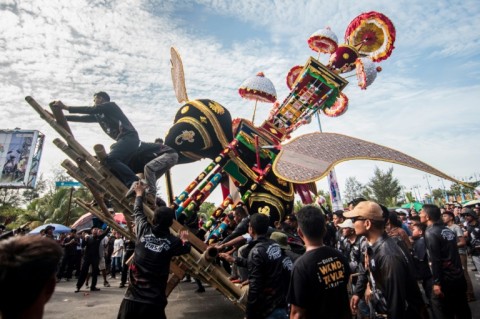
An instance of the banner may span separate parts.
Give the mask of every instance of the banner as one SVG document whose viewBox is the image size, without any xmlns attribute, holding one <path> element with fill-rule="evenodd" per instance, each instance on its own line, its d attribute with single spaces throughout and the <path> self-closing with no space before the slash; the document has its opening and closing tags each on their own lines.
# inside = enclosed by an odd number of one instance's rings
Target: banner
<svg viewBox="0 0 480 319">
<path fill-rule="evenodd" d="M 0 130 L 0 187 L 11 188 L 35 188 L 38 170 L 43 145 L 44 135 L 37 131 L 33 130 Z"/>
<path fill-rule="evenodd" d="M 332 210 L 333 212 L 337 210 L 343 210 L 343 205 L 339 188 L 335 171 L 333 168 L 329 173 L 328 178 L 328 182 L 330 190 L 330 194 L 332 205 Z"/>
</svg>

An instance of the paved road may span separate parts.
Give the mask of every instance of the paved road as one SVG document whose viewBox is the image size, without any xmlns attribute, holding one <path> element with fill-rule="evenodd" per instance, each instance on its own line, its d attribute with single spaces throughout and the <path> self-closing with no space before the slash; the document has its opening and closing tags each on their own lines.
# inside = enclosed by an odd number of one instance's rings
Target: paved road
<svg viewBox="0 0 480 319">
<path fill-rule="evenodd" d="M 56 290 L 52 298 L 46 306 L 44 317 L 46 319 L 82 319 L 86 318 L 99 319 L 115 319 L 117 315 L 119 306 L 124 294 L 125 289 L 118 288 L 119 283 L 119 279 L 109 279 L 111 287 L 107 288 L 102 287 L 102 280 L 99 280 L 101 291 L 91 293 L 88 289 L 78 293 L 74 293 L 75 287 L 75 281 L 67 282 L 63 281 L 57 284 Z M 196 285 L 193 283 L 180 283 L 171 294 L 169 298 L 169 303 L 166 309 L 167 318 L 172 319 L 186 319 L 190 318 L 201 319 L 225 318 L 234 319 L 241 319 L 244 317 L 243 312 L 216 290 L 206 285 L 206 292 L 201 294 L 195 293 Z M 470 261 L 469 266 L 470 274 L 474 287 L 477 301 L 469 303 L 472 310 L 473 318 L 480 318 L 480 272 L 475 272 L 471 271 L 473 267 Z"/>
<path fill-rule="evenodd" d="M 125 289 L 118 288 L 119 284 L 119 279 L 109 279 L 111 287 L 106 288 L 102 287 L 103 280 L 99 280 L 99 287 L 102 291 L 95 292 L 91 292 L 83 287 L 84 290 L 78 293 L 74 293 L 75 287 L 75 281 L 68 282 L 64 281 L 57 284 L 56 290 L 52 298 L 46 306 L 44 317 L 46 319 L 83 319 L 87 318 L 96 319 L 113 319 L 117 317 L 118 310 L 125 291 Z M 167 318 L 172 319 L 185 319 L 189 318 L 202 319 L 222 318 L 237 319 L 241 319 L 244 317 L 243 312 L 216 290 L 208 286 L 205 286 L 206 292 L 198 294 L 194 292 L 197 287 L 195 283 L 180 283 L 174 290 L 169 297 L 169 303 L 166 309 Z"/>
</svg>

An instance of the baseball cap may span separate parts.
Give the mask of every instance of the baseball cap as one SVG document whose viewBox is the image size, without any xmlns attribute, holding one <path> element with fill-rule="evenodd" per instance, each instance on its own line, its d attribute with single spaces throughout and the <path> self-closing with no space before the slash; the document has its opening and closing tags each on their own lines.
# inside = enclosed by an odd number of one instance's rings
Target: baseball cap
<svg viewBox="0 0 480 319">
<path fill-rule="evenodd" d="M 400 208 L 396 209 L 395 208 L 395 212 L 399 215 L 402 215 L 409 216 L 409 212 L 407 210 Z"/>
<path fill-rule="evenodd" d="M 383 213 L 381 207 L 377 203 L 370 201 L 364 201 L 357 204 L 357 206 L 351 211 L 349 211 L 344 213 L 344 217 L 347 218 L 362 217 L 367 219 L 383 221 L 384 220 Z"/>
<path fill-rule="evenodd" d="M 475 219 L 479 218 L 478 217 L 476 213 L 471 209 L 469 208 L 465 210 L 462 215 L 469 215 Z"/>
<path fill-rule="evenodd" d="M 351 219 L 346 219 L 345 221 L 337 225 L 341 228 L 351 228 L 353 229 L 354 227 L 353 223 Z"/>
</svg>

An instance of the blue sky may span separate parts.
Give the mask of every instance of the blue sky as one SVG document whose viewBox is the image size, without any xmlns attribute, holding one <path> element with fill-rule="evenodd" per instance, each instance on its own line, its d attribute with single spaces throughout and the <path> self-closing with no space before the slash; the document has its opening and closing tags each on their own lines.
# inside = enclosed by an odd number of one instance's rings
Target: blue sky
<svg viewBox="0 0 480 319">
<path fill-rule="evenodd" d="M 234 117 L 251 118 L 254 103 L 240 99 L 238 88 L 245 79 L 261 71 L 274 83 L 280 102 L 289 94 L 284 78 L 292 66 L 304 64 L 310 56 L 318 56 L 308 48 L 307 39 L 316 30 L 329 26 L 343 43 L 344 32 L 350 21 L 362 12 L 379 11 L 388 16 L 396 27 L 397 37 L 394 51 L 389 59 L 380 63 L 383 69 L 373 84 L 365 91 L 358 89 L 355 77 L 349 78 L 350 84 L 344 91 L 350 99 L 349 110 L 339 118 L 322 118 L 323 131 L 341 133 L 391 147 L 415 157 L 450 175 L 463 178 L 476 174 L 480 177 L 479 159 L 480 79 L 480 4 L 477 0 L 457 1 L 357 1 L 353 0 L 329 1 L 206 1 L 149 1 L 121 0 L 104 1 L 0 0 L 0 129 L 39 129 L 47 138 L 40 170 L 47 175 L 66 157 L 51 142 L 58 136 L 23 99 L 29 94 L 46 106 L 51 100 L 59 99 L 68 105 L 90 105 L 93 91 L 104 90 L 122 107 L 139 132 L 142 140 L 149 141 L 166 133 L 179 106 L 175 98 L 170 78 L 169 48 L 175 45 L 183 60 L 189 98 L 212 98 L 228 108 Z M 368 182 L 376 165 L 384 170 L 393 165 L 371 161 L 352 161 L 338 165 L 336 171 L 341 189 L 347 177 L 354 176 L 362 183 Z M 90 150 L 97 142 L 109 146 L 112 142 L 97 125 L 72 124 L 76 138 Z M 427 190 L 425 173 L 394 165 L 394 174 L 407 189 L 419 184 L 423 194 Z M 176 193 L 182 190 L 209 161 L 174 168 L 173 175 Z M 256 117 L 259 121 L 267 116 L 271 105 L 260 103 Z M 317 123 L 299 129 L 294 136 L 318 130 Z M 440 187 L 442 181 L 429 175 L 431 187 Z M 326 181 L 318 181 L 319 188 L 326 189 Z"/>
</svg>

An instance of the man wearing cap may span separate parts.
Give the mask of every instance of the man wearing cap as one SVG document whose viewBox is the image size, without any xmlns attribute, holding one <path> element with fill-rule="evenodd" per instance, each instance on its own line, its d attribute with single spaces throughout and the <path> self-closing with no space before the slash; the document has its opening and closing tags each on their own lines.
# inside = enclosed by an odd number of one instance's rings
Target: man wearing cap
<svg viewBox="0 0 480 319">
<path fill-rule="evenodd" d="M 350 273 L 349 265 L 345 257 L 338 251 L 323 244 L 323 239 L 325 232 L 325 219 L 319 208 L 312 206 L 305 206 L 296 213 L 299 226 L 299 234 L 306 246 L 306 252 L 296 260 L 292 273 L 287 300 L 291 305 L 290 318 L 317 318 L 321 317 L 330 318 L 351 318 L 347 289 Z"/>
<path fill-rule="evenodd" d="M 358 236 L 356 235 L 353 223 L 351 219 L 347 219 L 342 223 L 338 225 L 342 231 L 343 238 L 341 246 L 342 252 L 347 259 L 349 263 L 350 269 L 352 274 L 358 272 L 359 264 L 363 262 L 362 255 L 362 251 L 364 251 L 366 247 L 366 238 L 363 236 Z"/>
<path fill-rule="evenodd" d="M 365 258 L 365 266 L 359 277 L 359 283 L 355 288 L 351 303 L 352 311 L 356 312 L 360 298 L 364 297 L 366 286 L 363 282 L 369 281 L 373 296 L 373 309 L 376 315 L 385 315 L 389 318 L 419 318 L 425 307 L 415 278 L 410 268 L 409 259 L 394 239 L 388 237 L 385 231 L 385 221 L 387 216 L 383 213 L 382 209 L 376 202 L 366 201 L 358 204 L 353 211 L 345 212 L 344 217 L 352 219 L 356 234 L 366 236 L 368 243 L 367 252 Z"/>
<path fill-rule="evenodd" d="M 293 263 L 300 255 L 292 251 L 290 246 L 288 243 L 288 235 L 282 232 L 276 231 L 271 233 L 270 238 L 271 239 L 278 243 L 278 244 L 286 256 L 290 257 L 290 259 L 291 259 Z"/>
<path fill-rule="evenodd" d="M 471 279 L 468 273 L 467 264 L 467 251 L 466 240 L 462 228 L 454 222 L 455 216 L 452 211 L 444 211 L 442 217 L 443 223 L 451 230 L 456 234 L 457 238 L 457 246 L 461 261 L 463 270 L 464 270 L 464 274 L 467 284 L 467 301 L 474 301 L 475 299 Z"/>
<path fill-rule="evenodd" d="M 420 221 L 428 227 L 425 233 L 425 241 L 429 258 L 431 265 L 433 280 L 432 307 L 435 317 L 440 318 L 471 318 L 471 312 L 467 302 L 466 291 L 466 281 L 463 272 L 461 261 L 458 253 L 457 240 L 455 233 L 444 225 L 441 220 L 441 212 L 438 206 L 430 204 L 425 204 L 420 212 Z"/>
<path fill-rule="evenodd" d="M 45 234 L 42 236 L 45 237 L 52 239 L 56 239 L 55 238 L 53 234 L 54 229 L 55 231 L 55 227 L 50 225 L 49 225 L 43 230 L 45 230 Z"/>
<path fill-rule="evenodd" d="M 250 319 L 263 318 L 285 318 L 287 314 L 286 294 L 292 267 L 292 262 L 290 258 L 284 254 L 278 243 L 268 238 L 267 234 L 269 227 L 269 216 L 262 214 L 256 213 L 251 215 L 248 230 L 253 239 L 248 245 L 249 254 L 246 259 L 241 256 L 234 257 L 224 253 L 220 253 L 221 257 L 228 261 L 244 267 L 248 267 L 248 271 L 249 289 L 246 310 L 246 318 Z"/>
</svg>

